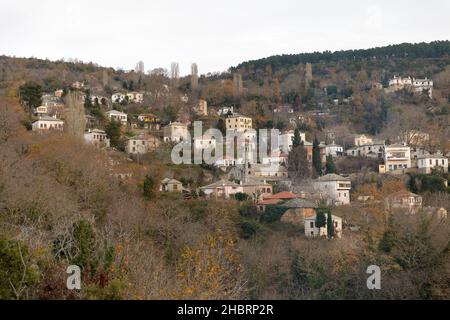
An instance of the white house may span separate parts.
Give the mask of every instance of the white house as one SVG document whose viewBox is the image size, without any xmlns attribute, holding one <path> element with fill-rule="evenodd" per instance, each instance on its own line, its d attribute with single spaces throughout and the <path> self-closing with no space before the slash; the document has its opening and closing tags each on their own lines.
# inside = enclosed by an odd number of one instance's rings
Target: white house
<svg viewBox="0 0 450 320">
<path fill-rule="evenodd" d="M 47 106 L 39 106 L 34 109 L 34 114 L 39 116 L 43 116 L 48 115 L 48 110 Z"/>
<path fill-rule="evenodd" d="M 32 131 L 50 130 L 54 130 L 63 131 L 64 125 L 64 121 L 61 120 L 56 118 L 45 116 L 37 120 L 32 123 Z"/>
<path fill-rule="evenodd" d="M 159 139 L 153 136 L 149 135 L 137 135 L 139 136 L 132 137 L 126 140 L 125 151 L 129 154 L 145 154 L 158 148 L 160 144 L 160 143 Z"/>
<path fill-rule="evenodd" d="M 217 113 L 219 116 L 228 115 L 230 114 L 231 116 L 233 113 L 233 111 L 234 107 L 232 106 L 224 106 L 220 108 Z"/>
<path fill-rule="evenodd" d="M 171 122 L 171 123 L 163 128 L 164 134 L 164 142 L 177 142 L 184 141 L 188 140 L 188 132 L 187 125 L 179 122 Z"/>
<path fill-rule="evenodd" d="M 106 112 L 106 116 L 112 121 L 113 120 L 119 122 L 123 125 L 127 125 L 128 119 L 128 118 L 127 114 L 116 110 L 113 110 Z"/>
<path fill-rule="evenodd" d="M 412 193 L 408 191 L 399 191 L 395 193 L 388 196 L 385 200 L 385 204 L 388 209 L 407 209 L 411 214 L 422 208 L 422 196 Z"/>
<path fill-rule="evenodd" d="M 353 136 L 354 141 L 353 139 L 354 146 L 359 146 L 373 144 L 373 139 L 370 137 L 364 134 L 357 134 Z"/>
<path fill-rule="evenodd" d="M 419 170 L 427 174 L 431 173 L 432 169 L 441 171 L 445 173 L 449 172 L 448 171 L 448 159 L 445 157 L 441 155 L 435 154 L 437 155 L 426 155 L 419 157 L 417 162 Z"/>
<path fill-rule="evenodd" d="M 344 150 L 343 146 L 337 144 L 333 141 L 334 142 L 325 146 L 325 152 L 326 156 L 332 155 L 330 156 L 334 157 L 338 157 L 343 155 Z"/>
<path fill-rule="evenodd" d="M 97 129 L 92 129 L 94 130 L 89 130 L 88 132 L 84 133 L 84 138 L 86 143 L 95 145 L 101 147 L 110 147 L 110 140 L 109 140 L 105 131 Z"/>
<path fill-rule="evenodd" d="M 313 183 L 314 188 L 318 191 L 321 197 L 327 200 L 328 203 L 335 205 L 341 205 L 350 203 L 350 197 L 351 183 L 350 179 L 341 176 L 336 174 L 327 174 L 327 175 L 320 177 L 316 180 Z"/>
<path fill-rule="evenodd" d="M 239 132 L 245 131 L 247 129 L 252 129 L 252 118 L 235 114 L 231 116 L 229 116 L 226 120 L 226 130 L 234 131 Z"/>
<path fill-rule="evenodd" d="M 410 147 L 405 145 L 399 144 L 392 144 L 394 145 L 385 146 L 385 153 L 384 157 L 385 163 L 385 167 L 387 171 L 394 171 L 400 169 L 405 169 L 411 167 Z"/>
<path fill-rule="evenodd" d="M 383 158 L 384 154 L 385 148 L 384 142 L 380 141 L 381 142 L 373 142 L 369 144 L 367 144 L 356 146 L 347 150 L 346 153 L 349 156 L 354 156 L 372 158 Z"/>
<path fill-rule="evenodd" d="M 304 218 L 305 236 L 308 237 L 327 236 L 328 232 L 327 231 L 327 226 L 321 227 L 320 230 L 316 226 L 316 215 L 313 216 Z M 342 218 L 332 215 L 332 219 L 334 227 L 335 236 L 339 238 L 343 237 L 342 236 Z M 326 219 L 328 219 L 328 217 L 326 214 Z"/>
<path fill-rule="evenodd" d="M 210 198 L 223 198 L 228 199 L 232 196 L 237 193 L 243 193 L 243 186 L 231 181 L 220 180 L 209 185 L 199 188 L 205 193 L 205 195 Z"/>
<path fill-rule="evenodd" d="M 427 78 L 423 79 L 419 79 L 408 77 L 410 76 L 404 78 L 400 76 L 394 76 L 394 78 L 389 81 L 389 91 L 396 91 L 404 89 L 408 89 L 414 92 L 421 93 L 427 89 L 430 97 L 432 99 L 433 80 Z"/>
</svg>

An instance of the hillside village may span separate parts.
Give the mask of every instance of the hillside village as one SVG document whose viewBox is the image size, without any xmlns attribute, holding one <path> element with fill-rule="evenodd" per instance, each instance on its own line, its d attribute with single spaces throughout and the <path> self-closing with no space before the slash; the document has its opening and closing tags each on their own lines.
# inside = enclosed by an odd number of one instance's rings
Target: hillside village
<svg viewBox="0 0 450 320">
<path fill-rule="evenodd" d="M 253 129 L 253 118 L 233 111 L 233 106 L 208 107 L 208 101 L 201 99 L 188 111 L 194 114 L 194 119 L 217 119 L 223 123 L 226 134 L 236 133 L 245 137 L 246 154 L 238 159 L 228 154 L 215 160 L 213 166 L 219 172 L 216 180 L 206 186 L 180 182 L 187 177 L 177 176 L 178 180 L 170 173 L 159 182 L 161 192 L 174 192 L 182 194 L 185 199 L 195 198 L 214 199 L 251 199 L 262 212 L 267 205 L 277 205 L 291 199 L 305 199 L 298 204 L 302 209 L 306 202 L 312 209 L 308 214 L 300 213 L 293 221 L 305 224 L 305 236 L 324 235 L 320 228 L 308 228 L 311 218 L 315 218 L 319 202 L 333 206 L 350 205 L 354 201 L 371 202 L 371 195 L 351 196 L 354 191 L 350 178 L 358 174 L 360 168 L 351 168 L 342 175 L 337 174 L 336 162 L 344 162 L 349 159 L 358 159 L 372 162 L 376 173 L 383 177 L 393 176 L 399 178 L 422 174 L 439 176 L 442 191 L 448 188 L 448 160 L 450 152 L 429 149 L 430 134 L 413 129 L 405 131 L 399 136 L 390 136 L 385 139 L 378 139 L 366 133 L 352 133 L 347 136 L 338 136 L 331 130 L 327 130 L 324 141 L 318 141 L 316 135 L 313 142 L 306 139 L 307 133 L 299 129 L 298 120 L 307 117 L 305 113 L 294 113 L 292 105 L 278 105 L 273 112 L 289 115 L 289 126 L 278 134 L 278 148 L 255 159 L 249 149 L 256 150 L 256 133 Z M 90 93 L 89 83 L 74 82 L 69 88 L 58 89 L 53 93 L 42 93 L 42 105 L 33 108 L 31 130 L 41 134 L 46 131 L 64 131 L 64 92 L 74 91 L 83 102 L 85 110 L 93 106 L 104 112 L 106 122 L 101 125 L 98 117 L 84 114 L 85 129 L 84 136 L 85 142 L 107 152 L 123 151 L 135 162 L 140 163 L 140 158 L 161 148 L 169 148 L 177 143 L 188 143 L 196 151 L 216 148 L 216 138 L 212 135 L 191 136 L 192 122 L 180 116 L 173 121 L 165 124 L 154 113 L 130 114 L 116 109 L 125 110 L 124 106 L 143 104 L 145 92 L 114 93 L 109 97 Z M 387 88 L 375 87 L 389 94 L 401 90 L 410 90 L 415 94 L 432 96 L 433 80 L 393 76 Z M 306 155 L 305 169 L 308 173 L 303 176 L 303 181 L 293 183 L 292 168 L 289 158 L 294 148 L 302 148 Z M 412 192 L 400 192 L 391 199 L 395 208 L 414 210 L 422 208 L 422 197 Z M 118 125 L 120 137 L 124 140 L 123 146 L 111 145 L 111 138 L 104 128 Z M 447 209 L 443 207 L 427 207 L 428 212 L 438 213 L 443 217 L 447 217 Z M 181 99 L 189 109 L 188 99 L 182 95 Z M 338 220 L 342 231 L 342 217 L 332 216 Z M 290 192 L 286 199 L 283 192 Z M 151 111 L 151 106 L 142 108 Z M 163 159 L 169 164 L 171 159 Z M 335 143 L 338 138 L 342 144 Z M 130 176 L 126 173 L 119 176 Z"/>
<path fill-rule="evenodd" d="M 79 226 L 94 230 L 92 237 L 105 237 L 116 257 L 104 265 L 104 275 L 92 274 L 90 297 L 131 297 L 158 297 L 150 286 L 159 287 L 166 297 L 193 298 L 211 297 L 222 298 L 294 298 L 339 296 L 341 266 L 335 265 L 343 255 L 350 279 L 360 279 L 363 262 L 370 257 L 387 265 L 394 279 L 400 269 L 401 283 L 411 283 L 409 270 L 421 270 L 420 290 L 411 286 L 400 294 L 394 284 L 388 288 L 390 296 L 448 297 L 448 289 L 438 285 L 443 278 L 428 279 L 429 269 L 449 267 L 443 247 L 448 238 L 450 131 L 450 59 L 448 54 L 428 57 L 407 57 L 418 61 L 410 69 L 404 68 L 400 57 L 383 54 L 336 61 L 309 57 L 311 62 L 287 63 L 246 62 L 221 74 L 198 75 L 194 66 L 190 75 L 182 77 L 175 72 L 178 67 L 173 64 L 171 72 L 160 68 L 145 72 L 141 62 L 131 71 L 109 69 L 86 63 L 0 57 L 1 103 L 5 113 L 4 138 L 4 177 L 0 179 L 0 212 L 6 212 L 2 221 L 21 229 L 23 242 L 33 238 L 33 233 L 25 234 L 25 226 L 51 233 L 39 242 L 40 246 L 58 243 L 63 254 L 56 266 L 70 260 L 70 252 L 52 232 L 72 231 L 64 236 L 75 237 Z M 44 206 L 45 217 L 39 215 L 39 199 L 22 209 L 22 199 L 3 197 L 1 192 L 13 190 L 15 177 L 6 168 L 22 162 L 32 176 L 40 167 L 38 182 L 52 190 L 41 197 L 49 204 L 54 194 L 58 201 Z M 140 270 L 120 260 L 125 251 L 132 261 L 152 260 L 152 274 L 164 273 L 164 281 L 148 275 L 146 288 L 121 290 L 114 284 L 130 281 L 138 288 Z M 217 286 L 194 286 L 204 274 L 195 267 L 201 255 L 191 255 L 194 251 L 215 257 Z M 193 155 L 212 156 L 212 161 L 173 163 L 173 151 L 177 146 Z M 422 260 L 412 262 L 402 254 L 415 256 L 415 247 L 406 240 L 412 234 L 427 249 L 422 251 L 432 263 L 418 267 Z M 61 194 L 72 187 L 76 196 L 67 208 L 80 214 L 65 213 L 64 219 L 50 218 L 58 206 L 71 197 Z M 92 243 L 91 253 L 73 257 L 88 265 L 108 254 L 96 251 Z M 67 297 L 61 288 L 46 284 L 47 291 L 37 290 L 39 296 Z M 324 275 L 319 275 L 317 260 L 330 272 L 328 280 L 337 286 L 327 290 Z M 39 218 L 16 219 L 13 212 L 34 212 Z M 262 152 L 262 133 L 265 128 L 270 138 L 265 144 L 275 146 Z M 228 153 L 227 148 L 240 145 L 244 151 Z M 194 278 L 189 278 L 184 268 L 197 271 Z M 202 132 L 198 135 L 194 127 L 201 120 Z M 235 289 L 248 282 L 245 293 Z M 383 58 L 391 62 L 382 70 Z M 14 106 L 11 115 L 4 106 Z M 342 296 L 356 297 L 347 290 Z M 427 67 L 424 59 L 435 59 Z M 306 278 L 312 286 L 302 287 Z M 427 46 L 447 46 L 447 42 Z"/>
</svg>

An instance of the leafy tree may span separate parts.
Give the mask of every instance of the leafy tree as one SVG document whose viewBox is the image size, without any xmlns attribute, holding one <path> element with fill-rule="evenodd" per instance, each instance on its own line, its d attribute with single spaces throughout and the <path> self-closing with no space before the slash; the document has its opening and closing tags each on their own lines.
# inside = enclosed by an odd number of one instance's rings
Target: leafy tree
<svg viewBox="0 0 450 320">
<path fill-rule="evenodd" d="M 177 110 L 172 106 L 167 106 L 169 107 L 164 108 L 161 117 L 161 119 L 163 123 L 167 123 L 176 121 L 178 114 Z"/>
<path fill-rule="evenodd" d="M 326 157 L 326 174 L 335 173 L 337 173 L 337 169 L 333 159 L 332 155 L 330 155 Z"/>
<path fill-rule="evenodd" d="M 236 200 L 241 202 L 246 201 L 249 199 L 249 195 L 245 193 L 239 192 L 234 195 L 234 196 Z"/>
<path fill-rule="evenodd" d="M 28 82 L 23 85 L 19 87 L 19 92 L 21 101 L 27 105 L 30 110 L 39 106 L 42 104 L 42 87 L 39 85 L 33 82 Z"/>
<path fill-rule="evenodd" d="M 31 287 L 39 282 L 39 273 L 36 265 L 32 263 L 32 258 L 28 248 L 23 242 L 9 239 L 3 236 L 0 239 L 0 299 L 4 300 L 9 299 L 21 299 L 23 295 L 28 294 Z"/>
<path fill-rule="evenodd" d="M 265 210 L 261 217 L 262 222 L 271 223 L 277 221 L 279 221 L 281 217 L 285 212 L 288 209 L 277 205 L 269 205 L 267 206 L 266 206 Z"/>
<path fill-rule="evenodd" d="M 80 220 L 74 225 L 73 236 L 75 246 L 72 247 L 73 251 L 73 257 L 70 262 L 82 268 L 89 267 L 87 266 L 94 267 L 95 261 L 91 260 L 93 259 L 92 255 L 95 250 L 95 236 L 94 231 L 92 225 L 88 221 L 84 220 Z"/>
<path fill-rule="evenodd" d="M 320 154 L 320 150 L 319 143 L 317 139 L 317 137 L 315 137 L 313 143 L 313 160 L 312 158 L 313 163 L 313 167 L 317 175 L 321 175 L 322 171 L 322 166 Z"/>
<path fill-rule="evenodd" d="M 394 219 L 392 215 L 390 215 L 388 221 L 388 225 L 381 238 L 378 245 L 379 250 L 380 250 L 387 253 L 391 252 L 395 244 L 395 232 Z"/>
<path fill-rule="evenodd" d="M 240 228 L 240 236 L 245 239 L 248 239 L 254 236 L 261 229 L 261 225 L 256 221 L 251 219 L 245 219 L 239 224 Z"/>
</svg>

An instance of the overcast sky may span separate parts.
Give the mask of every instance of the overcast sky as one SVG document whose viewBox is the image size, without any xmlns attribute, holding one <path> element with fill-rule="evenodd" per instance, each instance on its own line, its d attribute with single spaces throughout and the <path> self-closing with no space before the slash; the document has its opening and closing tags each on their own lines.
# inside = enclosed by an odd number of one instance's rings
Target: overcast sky
<svg viewBox="0 0 450 320">
<path fill-rule="evenodd" d="M 140 60 L 144 61 L 146 70 L 161 67 L 170 68 L 171 61 L 179 61 L 182 75 L 188 73 L 192 62 L 198 63 L 200 73 L 223 71 L 243 61 L 260 58 L 276 54 L 331 50 L 366 48 L 404 42 L 417 42 L 450 39 L 450 0 L 428 0 L 424 2 L 398 0 L 380 1 L 343 0 L 339 1 L 261 0 L 148 0 L 84 0 L 70 1 L 52 0 L 27 1 L 23 0 L 0 0 L 0 54 L 54 59 L 69 58 L 96 62 L 103 66 L 130 69 Z"/>
</svg>

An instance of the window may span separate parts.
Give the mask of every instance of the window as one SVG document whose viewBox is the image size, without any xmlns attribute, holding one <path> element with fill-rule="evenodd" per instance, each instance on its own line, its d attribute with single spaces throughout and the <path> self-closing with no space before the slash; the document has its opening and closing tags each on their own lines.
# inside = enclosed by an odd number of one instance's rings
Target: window
<svg viewBox="0 0 450 320">
<path fill-rule="evenodd" d="M 310 228 L 314 228 L 314 223 L 312 220 L 310 223 Z"/>
</svg>

